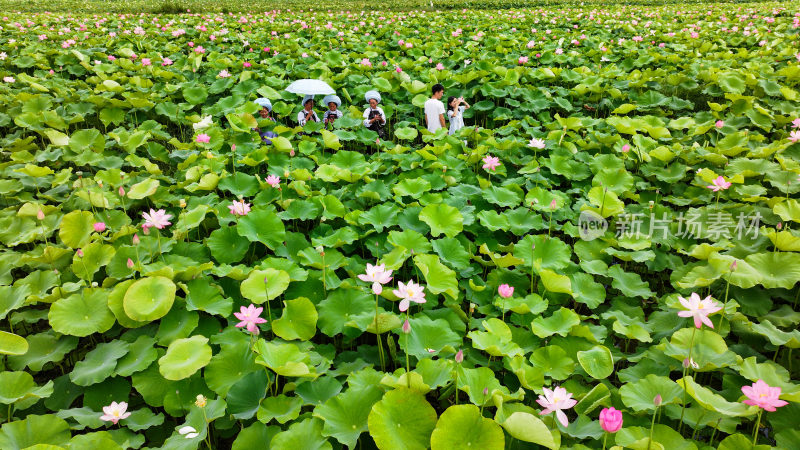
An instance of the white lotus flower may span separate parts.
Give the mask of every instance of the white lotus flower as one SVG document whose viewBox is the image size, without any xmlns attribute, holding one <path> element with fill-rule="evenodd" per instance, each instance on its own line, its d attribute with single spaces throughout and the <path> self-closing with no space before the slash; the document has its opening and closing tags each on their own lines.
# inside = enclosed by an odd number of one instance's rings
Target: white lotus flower
<svg viewBox="0 0 800 450">
<path fill-rule="evenodd" d="M 193 124 L 193 127 L 195 131 L 206 129 L 212 125 L 212 117 L 213 116 L 210 115 L 203 117 L 201 121 Z"/>
</svg>

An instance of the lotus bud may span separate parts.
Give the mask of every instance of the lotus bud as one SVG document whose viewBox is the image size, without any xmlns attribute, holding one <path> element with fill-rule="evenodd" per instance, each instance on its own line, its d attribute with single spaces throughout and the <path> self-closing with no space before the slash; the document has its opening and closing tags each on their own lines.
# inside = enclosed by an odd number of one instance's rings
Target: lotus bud
<svg viewBox="0 0 800 450">
<path fill-rule="evenodd" d="M 316 249 L 316 251 L 320 253 L 321 256 L 323 256 L 325 255 L 324 248 L 321 246 L 317 246 Z"/>
<path fill-rule="evenodd" d="M 778 229 L 776 230 L 781 230 L 782 228 L 782 222 L 778 222 L 776 228 Z"/>
<path fill-rule="evenodd" d="M 734 260 L 731 264 L 730 268 L 731 272 L 735 271 L 737 267 L 737 260 Z"/>
<path fill-rule="evenodd" d="M 37 213 L 37 219 L 41 221 L 42 220 L 45 218 L 45 214 L 44 214 L 43 210 L 39 209 Z"/>
<path fill-rule="evenodd" d="M 124 197 L 125 195 L 125 191 L 123 187 L 121 185 L 118 190 L 118 192 L 119 196 Z"/>
<path fill-rule="evenodd" d="M 181 198 L 179 202 L 179 205 L 181 208 L 185 208 L 186 207 L 186 203 L 185 199 Z"/>
<path fill-rule="evenodd" d="M 237 145 L 233 144 L 231 146 L 231 151 L 234 152 L 236 151 L 236 146 Z"/>
<path fill-rule="evenodd" d="M 106 224 L 103 222 L 97 222 L 93 224 L 93 226 L 94 230 L 99 233 L 103 232 L 106 228 Z"/>
<path fill-rule="evenodd" d="M 127 261 L 127 267 L 132 270 L 134 267 L 134 263 L 131 258 L 128 258 Z"/>
<path fill-rule="evenodd" d="M 214 158 L 213 154 L 209 151 L 207 151 L 206 154 L 206 158 L 208 159 L 212 159 Z"/>
<path fill-rule="evenodd" d="M 631 147 L 630 146 L 629 144 L 624 144 L 622 147 L 622 152 L 625 153 L 629 152 Z"/>
<path fill-rule="evenodd" d="M 655 406 L 657 407 L 661 406 L 662 402 L 662 396 L 659 394 L 657 394 L 654 398 L 654 400 L 653 401 Z"/>
<path fill-rule="evenodd" d="M 263 281 L 266 285 L 268 282 L 268 281 L 267 277 L 264 277 Z"/>
<path fill-rule="evenodd" d="M 488 387 L 483 389 L 483 394 L 484 396 L 488 395 Z"/>
<path fill-rule="evenodd" d="M 81 248 L 76 251 L 77 256 L 81 258 L 85 257 L 84 256 L 84 253 Z"/>
<path fill-rule="evenodd" d="M 651 209 L 652 210 L 654 206 L 654 201 L 650 200 L 652 201 L 649 201 L 649 209 Z"/>
<path fill-rule="evenodd" d="M 99 286 L 100 285 L 96 282 L 92 282 L 91 285 L 91 287 L 95 288 Z"/>
<path fill-rule="evenodd" d="M 144 224 L 142 228 L 143 228 L 143 232 L 145 235 L 149 235 L 149 227 L 145 225 Z"/>
<path fill-rule="evenodd" d="M 288 179 L 290 174 L 291 173 L 287 170 L 284 170 L 284 173 L 283 174 L 285 179 Z"/>
<path fill-rule="evenodd" d="M 291 151 L 290 149 L 290 153 L 289 151 L 291 157 L 295 156 L 295 151 L 292 149 Z"/>
<path fill-rule="evenodd" d="M 555 210 L 556 208 L 556 200 L 554 197 L 550 203 L 549 207 L 550 207 L 551 210 Z"/>
<path fill-rule="evenodd" d="M 99 181 L 97 182 L 98 186 L 102 188 L 103 186 L 103 182 L 101 181 Z"/>
<path fill-rule="evenodd" d="M 133 238 L 132 239 L 132 243 L 133 245 L 137 245 L 140 243 L 140 239 L 138 236 L 138 234 L 134 234 Z"/>
<path fill-rule="evenodd" d="M 469 306 L 469 313 L 472 314 L 474 312 L 476 305 L 475 303 L 470 303 Z"/>
<path fill-rule="evenodd" d="M 411 327 L 409 322 L 407 318 L 402 325 L 402 330 L 405 334 L 409 334 L 411 331 Z"/>
<path fill-rule="evenodd" d="M 202 395 L 197 395 L 195 405 L 201 408 L 205 407 L 207 403 L 207 399 Z"/>
<path fill-rule="evenodd" d="M 456 363 L 462 363 L 464 358 L 463 354 L 463 350 L 459 350 L 456 354 L 454 360 L 455 358 Z"/>
</svg>

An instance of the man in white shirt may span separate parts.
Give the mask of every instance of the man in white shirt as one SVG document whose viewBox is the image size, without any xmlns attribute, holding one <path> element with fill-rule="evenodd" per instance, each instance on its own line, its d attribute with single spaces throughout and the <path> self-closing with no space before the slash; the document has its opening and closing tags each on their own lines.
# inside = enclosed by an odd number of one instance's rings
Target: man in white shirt
<svg viewBox="0 0 800 450">
<path fill-rule="evenodd" d="M 444 105 L 440 100 L 444 94 L 444 87 L 439 82 L 432 87 L 432 97 L 426 101 L 424 105 L 424 109 L 426 121 L 426 127 L 430 132 L 435 133 L 440 128 L 445 128 L 445 117 L 444 119 L 445 109 Z"/>
</svg>

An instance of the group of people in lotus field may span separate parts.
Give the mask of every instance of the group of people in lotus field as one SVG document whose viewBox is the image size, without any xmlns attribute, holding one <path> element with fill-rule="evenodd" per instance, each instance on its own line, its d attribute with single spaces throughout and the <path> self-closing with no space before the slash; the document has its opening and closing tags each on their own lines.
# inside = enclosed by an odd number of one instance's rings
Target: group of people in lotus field
<svg viewBox="0 0 800 450">
<path fill-rule="evenodd" d="M 431 96 L 424 104 L 425 125 L 430 132 L 435 133 L 438 129 L 447 127 L 445 116 L 449 122 L 449 134 L 452 135 L 464 126 L 463 112 L 471 106 L 461 97 L 448 97 L 446 109 L 441 100 L 444 96 L 444 87 L 437 83 L 431 88 Z M 379 139 L 386 139 L 385 126 L 387 122 L 386 115 L 380 106 L 381 96 L 376 90 L 371 90 L 365 93 L 365 99 L 368 104 L 362 115 L 364 127 L 377 133 Z M 335 95 L 326 95 L 321 102 L 329 108 L 324 113 L 321 121 L 326 129 L 331 129 L 335 121 L 343 116 L 341 109 L 341 99 Z M 315 103 L 314 96 L 306 95 L 302 101 L 303 108 L 297 115 L 297 121 L 300 126 L 304 126 L 308 122 L 320 122 L 320 118 L 314 110 Z M 261 107 L 259 114 L 262 119 L 272 119 L 272 106 L 270 100 L 266 98 L 260 98 L 254 101 Z M 259 127 L 257 130 L 265 143 L 270 144 L 273 137 L 277 136 L 273 131 L 262 131 Z"/>
</svg>

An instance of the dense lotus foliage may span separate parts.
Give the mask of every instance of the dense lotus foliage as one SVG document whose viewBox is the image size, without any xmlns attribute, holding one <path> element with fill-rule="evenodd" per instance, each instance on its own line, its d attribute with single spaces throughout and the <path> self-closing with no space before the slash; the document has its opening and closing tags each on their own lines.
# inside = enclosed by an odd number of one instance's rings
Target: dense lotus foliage
<svg viewBox="0 0 800 450">
<path fill-rule="evenodd" d="M 2 11 L 0 25 L 0 448 L 327 449 L 337 448 L 436 449 L 571 448 L 690 449 L 799 448 L 800 294 L 800 8 L 789 3 L 639 6 L 384 12 L 283 11 L 173 15 Z M 338 92 L 345 115 L 326 130 L 318 122 L 296 127 L 301 97 L 283 90 L 300 77 L 325 80 Z M 421 108 L 436 82 L 469 102 L 464 127 L 453 136 L 426 131 Z M 362 125 L 366 91 L 378 90 L 387 119 L 386 140 Z M 258 97 L 271 100 L 275 122 L 260 117 Z M 255 129 L 274 132 L 267 145 Z"/>
</svg>

